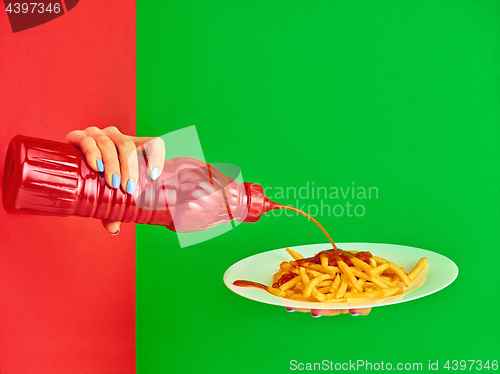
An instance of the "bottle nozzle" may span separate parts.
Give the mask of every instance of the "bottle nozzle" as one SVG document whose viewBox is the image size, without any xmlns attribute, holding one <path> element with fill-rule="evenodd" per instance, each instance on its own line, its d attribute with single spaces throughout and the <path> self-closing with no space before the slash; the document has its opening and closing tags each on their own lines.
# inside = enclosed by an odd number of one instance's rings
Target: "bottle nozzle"
<svg viewBox="0 0 500 374">
<path fill-rule="evenodd" d="M 281 209 L 282 207 L 282 205 L 274 202 L 272 201 L 267 197 L 265 197 L 264 208 L 264 212 L 262 213 L 265 213 L 271 210 L 277 209 Z"/>
</svg>

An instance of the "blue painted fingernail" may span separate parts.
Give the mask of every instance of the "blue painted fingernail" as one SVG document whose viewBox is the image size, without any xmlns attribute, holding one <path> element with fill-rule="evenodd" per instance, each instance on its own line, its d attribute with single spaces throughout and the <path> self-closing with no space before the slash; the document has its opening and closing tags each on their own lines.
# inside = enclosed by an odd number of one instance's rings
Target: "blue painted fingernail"
<svg viewBox="0 0 500 374">
<path fill-rule="evenodd" d="M 127 183 L 127 192 L 132 195 L 134 193 L 135 189 L 135 181 L 133 179 L 129 179 Z"/>
<path fill-rule="evenodd" d="M 119 234 L 120 230 L 120 228 L 118 228 L 119 229 L 115 232 L 113 233 L 109 233 L 113 236 L 115 236 Z"/>
<path fill-rule="evenodd" d="M 152 180 L 156 180 L 159 176 L 159 169 L 160 168 L 156 167 L 151 171 L 150 176 Z"/>
<path fill-rule="evenodd" d="M 290 308 L 286 307 L 288 308 L 286 308 L 287 312 L 295 312 L 298 310 Z"/>
<path fill-rule="evenodd" d="M 324 316 L 321 314 L 317 314 L 319 315 L 312 315 L 313 318 L 318 318 Z"/>
<path fill-rule="evenodd" d="M 127 191 L 129 194 L 133 194 L 136 188 L 136 184 L 134 180 L 133 179 L 129 179 L 129 181 L 127 183 Z"/>
<path fill-rule="evenodd" d="M 97 167 L 99 172 L 103 172 L 104 170 L 104 166 L 102 160 L 98 159 L 97 162 Z"/>
<path fill-rule="evenodd" d="M 120 185 L 120 179 L 119 175 L 115 173 L 114 175 L 113 173 L 112 180 L 112 184 L 114 188 L 118 189 Z"/>
<path fill-rule="evenodd" d="M 357 313 L 352 314 L 351 312 L 351 316 L 356 317 L 360 315 L 361 314 Z"/>
</svg>

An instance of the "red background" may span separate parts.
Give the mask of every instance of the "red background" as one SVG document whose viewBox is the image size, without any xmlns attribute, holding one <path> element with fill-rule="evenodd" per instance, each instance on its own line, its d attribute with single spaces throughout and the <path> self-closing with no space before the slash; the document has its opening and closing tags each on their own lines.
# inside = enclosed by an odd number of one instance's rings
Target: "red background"
<svg viewBox="0 0 500 374">
<path fill-rule="evenodd" d="M 120 234 L 114 238 L 105 231 L 98 220 L 72 217 L 64 218 L 8 214 L 0 208 L 0 370 L 1 374 L 44 373 L 135 373 L 135 230 L 133 225 L 123 225 Z M 14 135 L 21 134 L 63 141 L 68 131 L 93 126 L 104 127 L 114 125 L 127 134 L 135 134 L 135 0 L 110 1 L 83 0 L 67 14 L 40 26 L 13 34 L 3 4 L 0 11 L 0 170 L 2 174 L 7 144 Z"/>
</svg>

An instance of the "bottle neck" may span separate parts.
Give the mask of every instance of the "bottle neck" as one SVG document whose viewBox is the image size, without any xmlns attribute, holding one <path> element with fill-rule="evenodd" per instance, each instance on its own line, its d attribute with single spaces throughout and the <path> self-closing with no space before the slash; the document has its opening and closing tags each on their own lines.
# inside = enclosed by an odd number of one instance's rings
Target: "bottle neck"
<svg viewBox="0 0 500 374">
<path fill-rule="evenodd" d="M 254 223 L 258 221 L 263 214 L 271 210 L 276 209 L 280 209 L 281 205 L 274 202 L 264 195 L 264 191 L 261 185 L 254 183 L 250 183 L 244 182 L 245 189 L 247 198 L 247 205 L 248 211 L 246 216 L 242 222 L 250 223 Z"/>
</svg>

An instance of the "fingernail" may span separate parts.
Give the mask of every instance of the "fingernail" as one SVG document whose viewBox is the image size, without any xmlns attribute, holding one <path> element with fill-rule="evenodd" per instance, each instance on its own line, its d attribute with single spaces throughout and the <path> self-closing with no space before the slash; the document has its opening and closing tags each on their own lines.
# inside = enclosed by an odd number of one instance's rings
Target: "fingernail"
<svg viewBox="0 0 500 374">
<path fill-rule="evenodd" d="M 314 318 L 318 318 L 324 316 L 321 314 L 315 315 L 311 314 L 312 317 Z"/>
<path fill-rule="evenodd" d="M 286 307 L 288 308 L 286 308 L 287 312 L 295 312 L 298 310 L 290 308 Z"/>
<path fill-rule="evenodd" d="M 114 175 L 113 173 L 112 180 L 112 184 L 114 188 L 118 189 L 120 185 L 120 179 L 119 175 L 115 173 Z"/>
<path fill-rule="evenodd" d="M 103 172 L 104 170 L 104 166 L 102 160 L 98 159 L 97 160 L 97 167 L 99 172 Z"/>
<path fill-rule="evenodd" d="M 113 236 L 114 236 L 118 235 L 120 231 L 120 226 L 117 231 L 114 233 L 109 233 Z"/>
<path fill-rule="evenodd" d="M 355 314 L 351 313 L 351 316 L 356 317 L 360 315 L 359 313 L 353 313 Z"/>
<path fill-rule="evenodd" d="M 150 176 L 152 180 L 156 180 L 159 176 L 159 169 L 160 168 L 156 167 L 151 171 Z"/>
<path fill-rule="evenodd" d="M 136 184 L 134 180 L 133 179 L 129 179 L 129 181 L 127 183 L 127 191 L 129 194 L 133 194 L 136 188 Z"/>
</svg>

